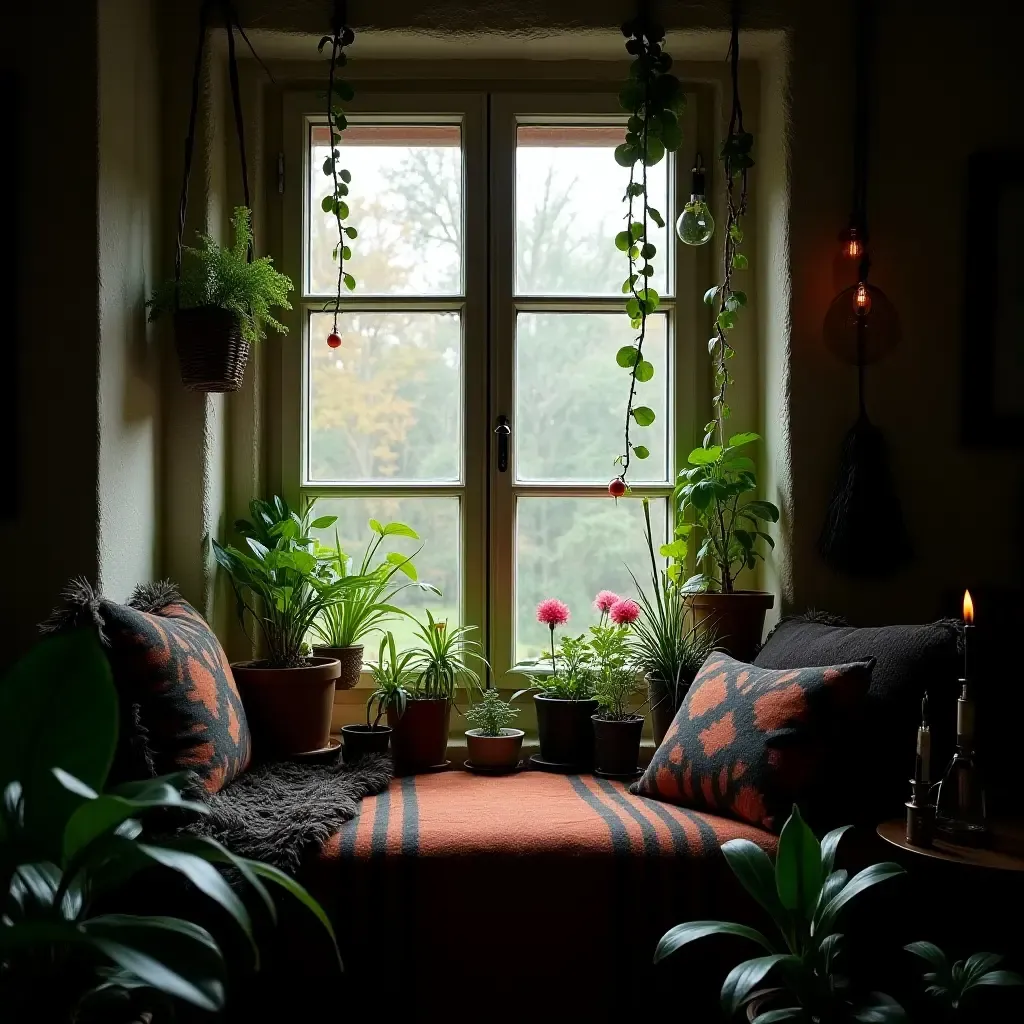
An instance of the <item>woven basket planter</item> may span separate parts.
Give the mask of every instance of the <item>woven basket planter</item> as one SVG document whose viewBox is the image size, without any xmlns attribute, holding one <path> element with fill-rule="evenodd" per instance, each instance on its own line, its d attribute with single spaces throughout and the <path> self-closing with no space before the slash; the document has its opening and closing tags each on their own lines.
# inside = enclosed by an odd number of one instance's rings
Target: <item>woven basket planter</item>
<svg viewBox="0 0 1024 1024">
<path fill-rule="evenodd" d="M 238 391 L 242 384 L 250 348 L 249 343 L 242 338 L 238 318 L 228 310 L 210 306 L 176 311 L 174 315 L 174 333 L 183 385 L 190 391 L 217 393 Z"/>
</svg>

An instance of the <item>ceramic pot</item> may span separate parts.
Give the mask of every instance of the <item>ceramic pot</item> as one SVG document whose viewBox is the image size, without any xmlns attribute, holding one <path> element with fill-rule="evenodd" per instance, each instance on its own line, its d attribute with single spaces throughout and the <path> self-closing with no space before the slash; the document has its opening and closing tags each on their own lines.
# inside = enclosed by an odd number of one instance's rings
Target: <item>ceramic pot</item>
<svg viewBox="0 0 1024 1024">
<path fill-rule="evenodd" d="M 316 656 L 338 659 L 340 666 L 340 675 L 336 683 L 336 690 L 347 690 L 353 688 L 359 681 L 362 669 L 364 649 L 363 645 L 353 645 L 348 647 L 314 646 L 313 652 Z"/>
<path fill-rule="evenodd" d="M 593 729 L 590 718 L 598 708 L 596 700 L 570 700 L 535 694 L 534 698 L 537 716 L 541 759 L 551 764 L 564 766 L 567 771 L 589 771 L 593 765 Z"/>
<path fill-rule="evenodd" d="M 488 736 L 483 734 L 481 729 L 471 729 L 466 732 L 468 760 L 473 767 L 505 768 L 515 768 L 519 763 L 524 735 L 523 729 L 503 728 L 500 736 Z"/>
<path fill-rule="evenodd" d="M 716 648 L 743 662 L 751 662 L 761 646 L 766 612 L 774 606 L 774 595 L 766 592 L 738 591 L 728 594 L 706 593 L 692 595 L 690 599 L 695 625 L 703 625 L 710 628 L 717 637 Z"/>
<path fill-rule="evenodd" d="M 594 763 L 596 770 L 611 775 L 631 775 L 637 773 L 642 730 L 644 721 L 643 716 L 636 715 L 624 720 L 609 720 L 596 713 L 592 718 L 594 737 Z"/>
<path fill-rule="evenodd" d="M 231 666 L 252 732 L 254 755 L 259 758 L 290 755 L 323 749 L 328 746 L 336 680 L 340 671 L 339 662 L 332 658 L 310 657 L 305 665 L 292 668 L 272 668 L 260 661 L 235 663 Z"/>
<path fill-rule="evenodd" d="M 659 680 L 655 681 L 649 672 L 645 677 L 649 698 L 649 704 L 651 711 L 652 729 L 655 746 L 659 748 L 673 720 L 677 709 L 674 703 L 673 696 L 667 685 Z"/>
<path fill-rule="evenodd" d="M 446 762 L 451 702 L 444 698 L 427 699 L 409 699 L 401 717 L 395 707 L 389 707 L 387 713 L 388 723 L 392 730 L 392 751 L 396 771 L 400 774 L 410 774 L 441 766 Z"/>
<path fill-rule="evenodd" d="M 383 754 L 387 753 L 393 729 L 387 726 L 372 726 L 360 724 L 351 724 L 342 726 L 343 757 L 344 763 L 353 763 L 366 756 Z"/>
</svg>

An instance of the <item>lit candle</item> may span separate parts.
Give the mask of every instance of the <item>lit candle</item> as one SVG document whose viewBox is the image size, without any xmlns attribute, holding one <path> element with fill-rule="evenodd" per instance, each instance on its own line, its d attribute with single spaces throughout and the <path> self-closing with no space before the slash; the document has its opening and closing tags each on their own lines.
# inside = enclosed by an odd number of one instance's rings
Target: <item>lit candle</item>
<svg viewBox="0 0 1024 1024">
<path fill-rule="evenodd" d="M 921 711 L 922 720 L 917 733 L 917 738 L 916 780 L 925 784 L 930 784 L 930 772 L 931 754 L 930 745 L 931 737 L 928 716 L 928 696 L 926 691 L 922 700 Z"/>
<path fill-rule="evenodd" d="M 969 590 L 965 590 L 963 601 L 964 641 L 964 681 L 966 682 L 968 678 L 968 639 L 969 631 L 974 627 L 974 609 L 973 600 L 970 594 Z"/>
</svg>

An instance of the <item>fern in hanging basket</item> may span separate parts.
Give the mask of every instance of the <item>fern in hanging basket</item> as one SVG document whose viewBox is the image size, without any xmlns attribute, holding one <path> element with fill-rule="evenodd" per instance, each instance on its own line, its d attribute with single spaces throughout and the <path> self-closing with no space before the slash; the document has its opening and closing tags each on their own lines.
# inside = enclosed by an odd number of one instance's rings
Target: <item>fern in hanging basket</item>
<svg viewBox="0 0 1024 1024">
<path fill-rule="evenodd" d="M 249 261 L 248 256 L 252 242 L 251 213 L 245 206 L 235 208 L 232 218 L 234 241 L 230 247 L 221 247 L 211 236 L 199 234 L 199 248 L 183 246 L 181 279 L 178 286 L 172 278 L 158 286 L 148 304 L 150 322 L 169 312 L 205 308 L 225 309 L 236 318 L 242 340 L 252 345 L 266 337 L 266 327 L 283 334 L 288 329 L 271 314 L 274 308 L 291 309 L 287 294 L 294 288 L 291 279 L 275 270 L 271 257 L 260 257 Z"/>
</svg>

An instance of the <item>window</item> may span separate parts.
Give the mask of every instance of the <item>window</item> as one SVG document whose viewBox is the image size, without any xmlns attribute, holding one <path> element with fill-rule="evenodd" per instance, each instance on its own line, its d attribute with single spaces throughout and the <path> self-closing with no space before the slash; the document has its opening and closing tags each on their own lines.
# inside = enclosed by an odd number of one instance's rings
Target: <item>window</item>
<svg viewBox="0 0 1024 1024">
<path fill-rule="evenodd" d="M 639 501 L 608 499 L 607 487 L 622 440 L 626 377 L 613 356 L 635 336 L 622 310 L 623 257 L 611 243 L 625 213 L 621 200 L 629 175 L 611 157 L 623 130 L 613 96 L 364 96 L 339 144 L 351 175 L 350 221 L 359 231 L 348 266 L 359 285 L 343 299 L 338 350 L 325 345 L 334 318 L 329 310 L 336 274 L 334 221 L 320 210 L 329 135 L 322 116 L 296 96 L 286 103 L 286 128 L 301 144 L 304 188 L 285 208 L 295 253 L 301 253 L 300 348 L 285 346 L 283 382 L 285 490 L 318 500 L 318 511 L 338 515 L 339 539 L 349 553 L 361 552 L 368 538 L 367 519 L 403 521 L 420 532 L 424 546 L 417 560 L 421 578 L 442 588 L 442 600 L 406 590 L 405 606 L 479 626 L 499 685 L 514 662 L 539 653 L 548 635 L 534 620 L 534 606 L 547 595 L 567 601 L 579 632 L 593 621 L 590 604 L 597 590 L 635 591 L 627 566 L 644 580 L 648 563 Z M 642 393 L 658 420 L 643 435 L 651 456 L 630 471 L 634 493 L 651 496 L 657 543 L 667 532 L 667 504 L 678 461 L 676 435 L 691 424 L 680 415 L 693 404 L 684 388 L 679 293 L 689 267 L 669 229 L 660 231 L 656 286 L 663 302 L 648 326 L 646 349 L 658 372 Z M 667 159 L 649 174 L 653 199 L 671 226 L 678 166 Z M 498 469 L 495 430 L 501 416 L 511 427 L 508 468 Z M 409 625 L 395 624 L 399 639 L 409 639 Z"/>
</svg>

